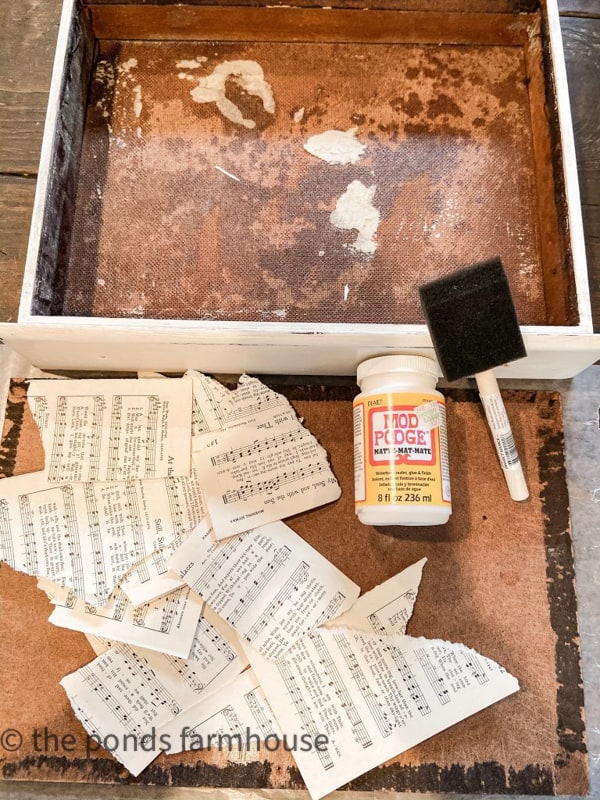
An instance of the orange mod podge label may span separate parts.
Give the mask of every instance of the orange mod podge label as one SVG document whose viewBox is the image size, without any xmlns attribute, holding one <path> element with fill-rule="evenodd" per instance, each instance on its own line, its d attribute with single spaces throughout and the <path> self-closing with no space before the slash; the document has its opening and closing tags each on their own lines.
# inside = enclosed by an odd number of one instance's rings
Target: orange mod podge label
<svg viewBox="0 0 600 800">
<path fill-rule="evenodd" d="M 423 393 L 386 393 L 364 396 L 354 401 L 355 495 L 356 505 L 400 505 L 449 506 L 451 501 L 448 463 L 445 406 L 442 400 L 436 396 Z"/>
</svg>

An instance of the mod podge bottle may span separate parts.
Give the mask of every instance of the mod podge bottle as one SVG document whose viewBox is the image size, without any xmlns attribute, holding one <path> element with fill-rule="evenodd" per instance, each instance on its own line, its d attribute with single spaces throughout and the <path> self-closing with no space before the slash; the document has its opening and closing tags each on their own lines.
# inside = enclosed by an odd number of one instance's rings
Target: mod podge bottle
<svg viewBox="0 0 600 800">
<path fill-rule="evenodd" d="M 435 361 L 425 356 L 413 355 L 390 355 L 369 359 L 359 365 L 356 378 L 361 391 L 354 401 L 355 510 L 360 522 L 371 525 L 435 525 L 447 522 L 451 513 L 451 502 L 446 423 L 445 398 L 436 388 L 439 370 Z"/>
</svg>

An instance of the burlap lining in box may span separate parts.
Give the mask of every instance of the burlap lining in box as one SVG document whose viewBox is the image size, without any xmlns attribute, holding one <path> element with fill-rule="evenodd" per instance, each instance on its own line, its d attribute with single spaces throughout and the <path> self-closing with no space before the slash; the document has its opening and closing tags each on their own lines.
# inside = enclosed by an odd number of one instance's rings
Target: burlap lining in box
<svg viewBox="0 0 600 800">
<path fill-rule="evenodd" d="M 352 323 L 422 323 L 416 285 L 467 264 L 500 255 L 506 266 L 521 324 L 547 323 L 527 69 L 523 48 L 515 46 L 317 43 L 264 43 L 101 41 L 94 66 L 83 143 L 64 302 L 60 314 L 114 317 Z M 220 64 L 241 59 L 260 64 L 276 98 L 274 115 L 230 78 L 225 94 L 255 126 L 252 130 L 226 119 L 214 102 L 196 103 L 190 92 Z M 380 214 L 373 255 L 356 250 L 357 230 L 343 230 L 330 223 L 330 214 L 352 181 L 374 188 L 373 204 Z M 331 165 L 302 149 L 309 136 L 331 129 L 353 128 L 366 151 L 356 164 Z"/>
</svg>

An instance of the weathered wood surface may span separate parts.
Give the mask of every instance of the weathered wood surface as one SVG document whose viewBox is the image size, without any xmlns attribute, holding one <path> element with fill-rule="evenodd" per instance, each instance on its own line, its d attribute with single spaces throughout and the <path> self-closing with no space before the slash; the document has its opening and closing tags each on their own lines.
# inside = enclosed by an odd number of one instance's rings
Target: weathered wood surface
<svg viewBox="0 0 600 800">
<path fill-rule="evenodd" d="M 0 208 L 2 212 L 0 250 L 0 318 L 14 320 L 18 304 L 25 249 L 30 222 L 35 177 L 37 173 L 42 132 L 60 11 L 60 0 L 22 0 L 18 3 L 4 0 L 0 12 Z M 562 27 L 574 123 L 589 268 L 596 330 L 600 331 L 600 123 L 597 110 L 600 91 L 600 0 L 560 0 Z"/>
<path fill-rule="evenodd" d="M 29 229 L 29 223 L 36 181 L 25 178 L 9 176 L 1 176 L 0 181 L 0 319 L 12 322 L 16 320 L 17 316 L 23 269 L 25 259 Z"/>
<path fill-rule="evenodd" d="M 563 17 L 561 23 L 567 68 L 575 138 L 586 244 L 595 329 L 600 332 L 600 117 L 598 113 L 598 104 L 600 97 L 600 19 Z M 594 0 L 596 9 L 600 11 L 600 0 Z"/>
<path fill-rule="evenodd" d="M 600 3 L 596 0 L 559 0 L 559 8 L 561 15 L 565 15 L 588 17 L 600 17 Z"/>
</svg>

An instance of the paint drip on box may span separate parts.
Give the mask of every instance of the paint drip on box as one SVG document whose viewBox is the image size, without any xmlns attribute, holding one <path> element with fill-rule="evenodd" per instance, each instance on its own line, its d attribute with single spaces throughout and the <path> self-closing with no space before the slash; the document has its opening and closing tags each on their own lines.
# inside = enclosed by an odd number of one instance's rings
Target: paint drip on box
<svg viewBox="0 0 600 800">
<path fill-rule="evenodd" d="M 369 359 L 358 366 L 357 380 L 362 392 L 354 399 L 355 511 L 361 522 L 371 525 L 434 525 L 447 523 L 451 513 L 451 500 L 444 396 L 435 389 L 439 372 L 436 364 L 431 358 L 409 355 L 395 355 Z"/>
</svg>

